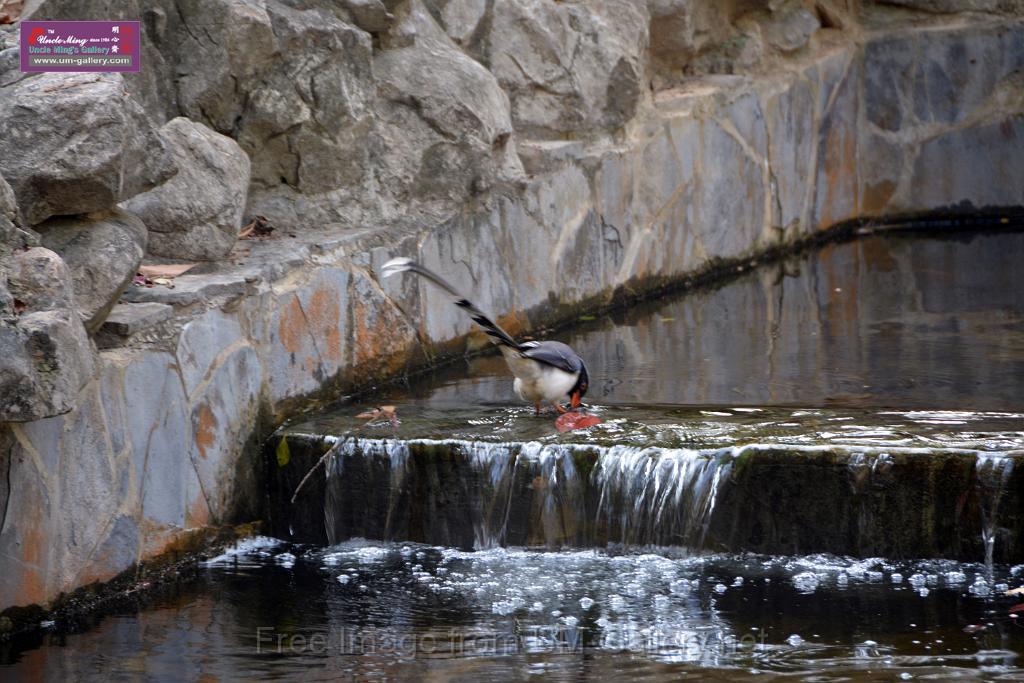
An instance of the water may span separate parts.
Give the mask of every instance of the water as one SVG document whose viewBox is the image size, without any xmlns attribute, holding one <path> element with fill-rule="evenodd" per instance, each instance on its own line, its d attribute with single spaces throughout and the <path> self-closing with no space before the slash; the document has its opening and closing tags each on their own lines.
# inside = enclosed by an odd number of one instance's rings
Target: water
<svg viewBox="0 0 1024 683">
<path fill-rule="evenodd" d="M 15 675 L 82 678 L 92 675 L 163 680 L 230 678 L 517 680 L 539 675 L 558 680 L 593 678 L 763 680 L 778 675 L 806 680 L 896 680 L 904 673 L 916 679 L 991 678 L 1020 674 L 1017 652 L 1024 650 L 1024 632 L 1011 611 L 1019 601 L 1002 595 L 978 596 L 972 589 L 984 566 L 936 561 L 901 563 L 820 555 L 800 558 L 749 555 L 688 557 L 676 548 L 619 554 L 596 550 L 541 552 L 513 548 L 466 552 L 443 547 L 353 540 L 323 549 L 267 541 L 213 560 L 200 580 L 138 612 L 111 615 L 90 632 L 72 636 L 50 635 L 44 648 L 24 653 L 14 670 Z M 1001 583 L 1020 585 L 1024 567 L 998 567 L 994 577 Z"/>
<path fill-rule="evenodd" d="M 888 680 L 1017 679 L 1024 677 L 1023 596 L 1005 593 L 1024 584 L 1024 311 L 1024 232 L 921 238 L 902 235 L 873 236 L 745 273 L 724 286 L 586 321 L 559 335 L 587 359 L 592 381 L 590 408 L 604 423 L 567 435 L 517 402 L 500 358 L 479 357 L 295 422 L 283 429 L 297 472 L 281 469 L 268 511 L 272 531 L 286 540 L 256 539 L 208 564 L 197 581 L 171 586 L 85 625 L 64 624 L 0 648 L 0 677 L 13 680 L 113 678 L 167 680 L 206 678 L 513 680 L 533 678 Z M 291 508 L 286 502 L 308 466 L 332 443 L 338 450 Z M 368 405 L 396 404 L 399 423 L 367 426 L 354 415 Z"/>
</svg>

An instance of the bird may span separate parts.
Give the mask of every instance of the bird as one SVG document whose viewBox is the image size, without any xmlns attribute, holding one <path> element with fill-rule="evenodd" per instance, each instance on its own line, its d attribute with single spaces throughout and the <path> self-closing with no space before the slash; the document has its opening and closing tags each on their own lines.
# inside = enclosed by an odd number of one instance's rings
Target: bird
<svg viewBox="0 0 1024 683">
<path fill-rule="evenodd" d="M 589 387 L 589 376 L 582 358 L 567 344 L 556 341 L 530 341 L 518 342 L 440 276 L 410 258 L 395 258 L 382 265 L 381 272 L 384 278 L 403 272 L 412 272 L 424 278 L 453 297 L 455 305 L 467 312 L 471 319 L 483 329 L 500 349 L 514 377 L 513 389 L 520 399 L 534 404 L 535 414 L 540 415 L 544 401 L 552 404 L 558 413 L 570 412 L 561 405 L 561 401 L 568 399 L 571 410 L 578 408 Z"/>
</svg>

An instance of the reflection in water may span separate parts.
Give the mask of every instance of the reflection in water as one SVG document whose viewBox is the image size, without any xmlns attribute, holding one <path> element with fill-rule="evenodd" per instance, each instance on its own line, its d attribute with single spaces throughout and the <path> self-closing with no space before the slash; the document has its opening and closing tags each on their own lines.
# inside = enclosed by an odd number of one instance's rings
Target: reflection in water
<svg viewBox="0 0 1024 683">
<path fill-rule="evenodd" d="M 666 403 L 692 405 L 793 405 L 1003 410 L 1024 408 L 1024 261 L 1024 231 L 940 239 L 888 234 L 830 246 L 797 260 L 756 269 L 714 290 L 692 293 L 671 301 L 651 302 L 559 336 L 586 358 L 593 388 L 587 398 L 594 403 Z M 516 404 L 503 362 L 498 356 L 470 361 L 470 368 L 447 370 L 410 387 L 415 396 L 429 396 L 436 405 L 482 400 Z"/>
</svg>

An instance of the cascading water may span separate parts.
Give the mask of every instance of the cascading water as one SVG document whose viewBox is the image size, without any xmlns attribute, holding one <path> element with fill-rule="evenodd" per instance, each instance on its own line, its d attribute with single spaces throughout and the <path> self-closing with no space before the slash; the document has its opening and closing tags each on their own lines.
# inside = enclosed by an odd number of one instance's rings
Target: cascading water
<svg viewBox="0 0 1024 683">
<path fill-rule="evenodd" d="M 979 453 L 977 459 L 975 468 L 979 491 L 983 524 L 982 535 L 985 551 L 984 561 L 990 585 L 992 580 L 994 552 L 998 530 L 997 524 L 999 505 L 1014 468 L 1014 458 L 1000 453 Z"/>
<path fill-rule="evenodd" d="M 493 443 L 458 440 L 427 440 L 347 439 L 328 463 L 325 514 L 329 540 L 333 543 L 355 536 L 428 542 L 457 541 L 455 545 L 479 549 L 505 545 L 580 547 L 618 543 L 630 546 L 667 545 L 701 548 L 718 495 L 737 451 L 731 448 L 702 450 L 676 448 L 520 443 Z M 384 510 L 383 525 L 374 516 Z M 437 477 L 439 467 L 451 477 Z"/>
</svg>

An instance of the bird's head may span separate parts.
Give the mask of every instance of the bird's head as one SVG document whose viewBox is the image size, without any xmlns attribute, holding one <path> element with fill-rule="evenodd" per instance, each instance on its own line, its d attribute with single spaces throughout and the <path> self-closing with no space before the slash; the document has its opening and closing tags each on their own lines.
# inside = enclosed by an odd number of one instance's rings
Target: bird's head
<svg viewBox="0 0 1024 683">
<path fill-rule="evenodd" d="M 568 393 L 570 400 L 571 407 L 576 409 L 581 403 L 582 396 L 585 396 L 589 386 L 589 379 L 586 367 L 581 361 L 580 372 L 576 382 Z"/>
</svg>

